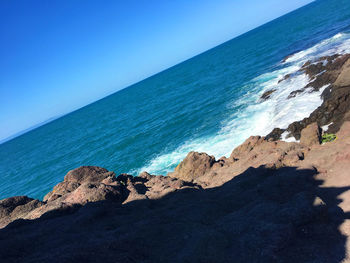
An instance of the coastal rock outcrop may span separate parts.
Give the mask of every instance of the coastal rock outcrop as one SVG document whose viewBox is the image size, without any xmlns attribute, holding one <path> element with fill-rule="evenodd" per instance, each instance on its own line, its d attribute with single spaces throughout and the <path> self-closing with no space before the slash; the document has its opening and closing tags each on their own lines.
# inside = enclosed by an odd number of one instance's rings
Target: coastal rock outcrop
<svg viewBox="0 0 350 263">
<path fill-rule="evenodd" d="M 169 173 L 168 175 L 172 177 L 175 177 L 181 179 L 185 181 L 191 181 L 203 175 L 211 169 L 215 162 L 215 157 L 213 156 L 209 156 L 207 153 L 190 152 L 186 157 L 175 169 L 173 173 Z"/>
<path fill-rule="evenodd" d="M 115 172 L 110 172 L 106 169 L 100 167 L 90 166 L 83 166 L 76 169 L 69 171 L 64 178 L 64 181 L 55 186 L 52 192 L 48 193 L 44 198 L 44 201 L 50 202 L 56 200 L 69 204 L 78 204 L 82 205 L 88 202 L 94 202 L 104 200 L 111 200 L 122 203 L 124 196 L 124 186 L 115 180 Z"/>
<path fill-rule="evenodd" d="M 322 57 L 316 63 L 310 62 L 305 63 L 301 70 L 307 74 L 312 81 L 305 87 L 299 90 L 292 92 L 290 96 L 295 96 L 303 92 L 307 89 L 310 92 L 317 91 L 322 87 L 326 87 L 322 94 L 323 102 L 310 116 L 302 120 L 291 123 L 286 129 L 275 129 L 265 137 L 268 139 L 279 140 L 283 132 L 287 131 L 289 136 L 293 136 L 296 140 L 300 139 L 302 130 L 312 123 L 316 122 L 320 127 L 330 124 L 328 132 L 335 133 L 339 130 L 344 121 L 350 120 L 350 84 L 349 76 L 350 58 L 350 54 L 346 54 L 344 55 L 336 55 L 328 57 Z"/>
<path fill-rule="evenodd" d="M 276 128 L 266 137 L 252 136 L 233 150 L 230 156 L 217 159 L 205 153 L 190 152 L 169 176 L 153 175 L 143 171 L 137 176 L 126 174 L 118 175 L 104 168 L 93 166 L 83 166 L 68 172 L 61 183 L 57 184 L 41 201 L 24 196 L 11 197 L 0 201 L 0 258 L 2 262 L 185 262 L 337 262 L 350 259 L 350 182 L 349 178 L 350 164 L 350 60 L 348 56 L 337 55 L 333 57 L 325 57 L 315 62 L 307 62 L 302 69 L 311 77 L 314 90 L 331 81 L 330 85 L 322 94 L 324 101 L 309 117 L 289 125 L 287 129 Z M 336 133 L 337 140 L 320 145 L 322 125 L 330 124 L 327 132 Z M 300 143 L 279 141 L 283 132 L 300 139 Z"/>
<path fill-rule="evenodd" d="M 318 123 L 312 123 L 302 130 L 301 133 L 300 143 L 304 145 L 309 146 L 320 144 L 321 140 L 321 128 L 316 124 Z"/>
<path fill-rule="evenodd" d="M 44 197 L 43 202 L 24 196 L 12 197 L 0 201 L 0 229 L 13 221 L 20 219 L 28 219 L 33 220 L 50 214 L 50 216 L 65 215 L 74 212 L 81 207 L 89 203 L 105 201 L 111 202 L 115 205 L 125 204 L 132 201 L 159 198 L 180 189 L 191 188 L 198 189 L 201 187 L 192 183 L 186 182 L 180 179 L 162 176 L 151 175 L 145 172 L 136 177 L 126 174 L 122 174 L 116 177 L 114 172 L 111 172 L 104 168 L 93 166 L 83 166 L 76 169 L 69 171 L 64 178 L 64 181 L 58 184 Z"/>
<path fill-rule="evenodd" d="M 0 228 L 4 227 L 5 226 L 16 219 L 26 217 L 29 212 L 43 205 L 41 201 L 30 198 L 26 196 L 14 196 L 16 197 L 11 197 L 0 201 Z"/>
<path fill-rule="evenodd" d="M 350 222 L 347 218 L 350 208 L 350 185 L 348 177 L 350 166 L 350 122 L 345 122 L 337 134 L 338 140 L 323 145 L 315 144 L 308 146 L 280 141 L 267 141 L 264 137 L 252 136 L 233 151 L 230 157 L 216 160 L 207 155 L 192 153 L 185 159 L 179 176 L 188 178 L 191 182 L 172 177 L 157 176 L 144 172 L 137 176 L 122 174 L 116 177 L 112 173 L 97 167 L 82 167 L 70 172 L 57 189 L 62 196 L 52 201 L 42 202 L 25 197 L 8 198 L 0 202 L 0 213 L 2 220 L 18 209 L 35 201 L 39 207 L 32 210 L 32 220 L 10 218 L 0 231 L 0 258 L 4 262 L 198 262 L 340 262 L 347 257 L 350 245 L 346 240 L 349 236 Z M 89 192 L 91 184 L 98 185 L 115 186 L 122 191 L 123 201 L 106 200 L 83 202 L 79 204 L 64 203 L 65 196 L 80 196 L 84 193 L 74 194 L 82 185 L 87 197 L 95 191 Z M 202 171 L 195 174 L 194 167 Z"/>
</svg>

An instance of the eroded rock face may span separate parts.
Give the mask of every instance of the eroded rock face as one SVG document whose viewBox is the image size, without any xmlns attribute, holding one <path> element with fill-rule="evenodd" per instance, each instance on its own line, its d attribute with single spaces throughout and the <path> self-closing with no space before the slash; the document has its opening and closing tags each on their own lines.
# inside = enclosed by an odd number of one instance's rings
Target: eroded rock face
<svg viewBox="0 0 350 263">
<path fill-rule="evenodd" d="M 107 169 L 99 167 L 93 166 L 83 166 L 76 169 L 69 171 L 64 178 L 64 182 L 70 182 L 82 184 L 83 183 L 97 183 L 109 177 L 113 177 L 115 175 L 113 172 L 109 172 Z"/>
<path fill-rule="evenodd" d="M 34 221 L 16 221 L 0 231 L 0 258 L 5 262 L 102 262 L 145 262 L 236 262 L 253 262 L 257 259 L 262 262 L 341 262 L 350 250 L 350 245 L 345 242 L 349 235 L 350 222 L 345 219 L 350 210 L 350 192 L 348 172 L 350 168 L 350 122 L 345 122 L 337 135 L 338 139 L 328 144 L 307 146 L 302 144 L 268 140 L 259 136 L 252 136 L 234 150 L 229 158 L 222 158 L 217 161 L 211 156 L 195 153 L 188 155 L 180 170 L 182 176 L 191 178 L 192 183 L 173 177 L 156 176 L 145 172 L 136 177 L 126 174 L 103 177 L 98 172 L 99 181 L 94 174 L 97 169 L 78 168 L 85 173 L 78 176 L 84 180 L 73 179 L 74 184 L 65 181 L 54 187 L 60 197 L 45 203 L 25 197 L 14 197 L 0 201 L 1 228 L 17 218 L 30 219 L 42 218 Z M 106 192 L 123 199 L 112 200 L 106 197 Z M 193 173 L 192 167 L 197 167 L 202 173 Z M 310 125 L 307 129 L 314 132 Z"/>
<path fill-rule="evenodd" d="M 68 172 L 63 181 L 55 186 L 52 192 L 49 192 L 44 198 L 44 202 L 32 199 L 24 196 L 9 198 L 1 201 L 0 206 L 0 223 L 2 227 L 15 220 L 20 219 L 33 219 L 38 218 L 47 213 L 54 211 L 61 214 L 73 211 L 78 207 L 87 203 L 108 200 L 121 204 L 125 199 L 125 186 L 115 182 L 115 174 L 103 168 L 92 166 L 83 166 Z"/>
<path fill-rule="evenodd" d="M 44 197 L 43 201 L 52 201 L 57 199 L 77 189 L 80 185 L 79 183 L 75 182 L 61 182 L 54 187 L 52 192 L 50 192 Z"/>
<path fill-rule="evenodd" d="M 77 188 L 71 186 L 66 194 L 31 211 L 25 218 L 32 219 L 42 216 L 41 220 L 16 222 L 0 231 L 0 258 L 5 262 L 86 262 L 128 262 L 255 262 L 341 262 L 348 254 L 350 247 L 345 242 L 349 235 L 347 231 L 349 224 L 345 218 L 350 208 L 349 181 L 348 172 L 350 168 L 350 123 L 345 122 L 337 135 L 338 139 L 332 143 L 307 147 L 299 143 L 293 143 L 269 141 L 259 136 L 251 137 L 233 151 L 230 157 L 221 159 L 224 165 L 213 164 L 191 183 L 176 178 L 152 175 L 145 172 L 136 177 L 126 174 L 106 178 L 99 182 L 84 182 Z M 83 186 L 86 195 L 91 194 L 89 185 L 121 186 L 127 197 L 120 206 L 116 201 L 89 202 L 84 205 L 76 205 L 60 202 L 61 197 L 69 196 Z M 26 197 L 16 197 L 0 202 L 7 215 L 16 209 L 36 201 Z M 194 165 L 199 159 L 189 156 L 186 166 Z M 193 155 L 210 162 L 210 158 L 197 153 Z M 57 189 L 65 187 L 62 183 Z"/>
<path fill-rule="evenodd" d="M 312 82 L 305 87 L 290 94 L 290 97 L 294 97 L 303 92 L 307 89 L 310 92 L 319 90 L 319 88 L 329 85 L 322 93 L 323 103 L 308 117 L 302 120 L 291 123 L 286 130 L 294 137 L 298 140 L 300 139 L 302 130 L 312 123 L 316 122 L 320 127 L 332 123 L 327 131 L 334 134 L 339 130 L 342 124 L 349 119 L 350 105 L 350 80 L 349 76 L 350 66 L 350 54 L 345 55 L 336 55 L 329 57 L 320 58 L 318 62 L 314 63 L 310 61 L 303 66 L 301 70 L 308 74 Z M 278 140 L 282 134 L 281 129 L 274 129 L 271 133 L 266 136 L 269 139 Z"/>
<path fill-rule="evenodd" d="M 176 167 L 174 172 L 168 174 L 169 176 L 181 179 L 185 181 L 192 181 L 197 178 L 201 176 L 211 169 L 215 162 L 215 157 L 207 155 L 206 153 L 190 152 L 182 162 Z"/>
<path fill-rule="evenodd" d="M 114 172 L 110 172 L 104 168 L 93 166 L 83 166 L 76 169 L 69 171 L 64 178 L 63 182 L 56 185 L 53 190 L 44 197 L 44 201 L 50 202 L 56 200 L 70 204 L 78 204 L 82 205 L 88 202 L 93 202 L 105 200 L 113 200 L 122 202 L 124 191 L 123 193 L 123 188 L 120 183 L 116 183 Z"/>
<path fill-rule="evenodd" d="M 350 86 L 350 60 L 348 60 L 344 65 L 342 70 L 335 82 L 334 85 L 335 86 L 343 87 L 348 86 Z"/>
<path fill-rule="evenodd" d="M 180 179 L 162 176 L 151 175 L 145 172 L 136 177 L 126 174 L 122 174 L 116 177 L 114 172 L 110 172 L 104 168 L 92 166 L 83 166 L 76 169 L 69 171 L 62 182 L 56 185 L 44 198 L 44 202 L 23 196 L 13 197 L 0 201 L 0 228 L 18 219 L 35 219 L 44 216 L 52 217 L 74 213 L 81 207 L 89 203 L 104 201 L 112 202 L 116 205 L 126 204 L 126 203 L 137 200 L 156 199 L 183 188 L 199 188 L 194 184 L 186 182 Z"/>
<path fill-rule="evenodd" d="M 16 197 L 11 197 L 0 201 L 0 228 L 4 227 L 5 226 L 14 220 L 25 217 L 31 211 L 43 205 L 43 203 L 38 200 L 35 200 L 26 196 L 14 196 Z"/>
<path fill-rule="evenodd" d="M 300 143 L 307 146 L 317 145 L 320 144 L 321 140 L 321 136 L 322 136 L 320 127 L 316 124 L 318 123 L 312 123 L 302 130 L 301 133 Z"/>
</svg>

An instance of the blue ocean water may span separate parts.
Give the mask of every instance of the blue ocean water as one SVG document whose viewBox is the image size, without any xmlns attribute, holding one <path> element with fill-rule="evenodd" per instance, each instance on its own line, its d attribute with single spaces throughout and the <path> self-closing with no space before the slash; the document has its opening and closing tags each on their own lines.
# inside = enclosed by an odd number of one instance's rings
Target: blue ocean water
<svg viewBox="0 0 350 263">
<path fill-rule="evenodd" d="M 130 173 L 135 175 L 144 170 L 154 174 L 165 174 L 173 169 L 191 150 L 207 152 L 218 157 L 229 155 L 233 148 L 241 143 L 249 136 L 254 134 L 265 135 L 275 127 L 286 127 L 290 122 L 304 118 L 321 104 L 320 93 L 306 93 L 291 99 L 286 99 L 290 92 L 304 86 L 309 81 L 305 75 L 297 74 L 288 81 L 277 82 L 286 74 L 296 72 L 305 61 L 324 55 L 350 52 L 350 0 L 321 0 L 295 11 L 158 74 L 87 106 L 15 138 L 0 145 L 0 199 L 15 195 L 27 195 L 40 199 L 56 184 L 62 180 L 67 171 L 83 165 L 95 165 L 104 167 L 117 173 Z M 260 100 L 261 93 L 270 89 L 277 90 L 267 102 Z M 280 61 L 289 54 L 295 54 L 285 62 Z"/>
</svg>

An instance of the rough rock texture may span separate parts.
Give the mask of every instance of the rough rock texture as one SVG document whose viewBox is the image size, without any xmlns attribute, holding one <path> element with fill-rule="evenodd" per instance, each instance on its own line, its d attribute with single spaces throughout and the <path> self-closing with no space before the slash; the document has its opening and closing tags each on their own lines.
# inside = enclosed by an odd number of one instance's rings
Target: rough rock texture
<svg viewBox="0 0 350 263">
<path fill-rule="evenodd" d="M 55 186 L 45 197 L 43 202 L 24 196 L 11 197 L 0 201 L 0 262 L 209 262 L 350 262 L 350 118 L 349 62 L 348 57 L 337 55 L 333 57 L 325 57 L 315 62 L 307 62 L 302 68 L 314 81 L 314 89 L 331 80 L 332 85 L 323 92 L 324 102 L 310 117 L 290 125 L 287 130 L 301 142 L 290 143 L 277 140 L 285 130 L 276 128 L 268 137 L 251 136 L 244 143 L 233 150 L 229 158 L 217 159 L 204 153 L 190 152 L 169 176 L 157 176 L 144 172 L 135 177 L 124 173 L 118 176 L 103 168 L 92 166 L 83 166 L 68 172 L 63 181 Z M 321 145 L 319 125 L 325 125 L 332 121 L 329 132 L 337 132 L 337 140 Z M 333 74 L 324 75 L 325 65 L 328 72 Z"/>
<path fill-rule="evenodd" d="M 350 122 L 345 122 L 338 133 L 338 140 L 323 145 L 315 144 L 308 147 L 299 143 L 290 143 L 279 141 L 267 141 L 264 137 L 252 136 L 233 151 L 230 157 L 215 161 L 209 156 L 193 153 L 189 154 L 178 169 L 169 177 L 151 175 L 145 172 L 136 177 L 125 174 L 117 176 L 102 176 L 98 167 L 79 168 L 68 174 L 83 174 L 78 181 L 66 175 L 64 183 L 59 184 L 60 197 L 52 201 L 47 201 L 30 212 L 37 211 L 32 220 L 16 220 L 0 230 L 0 262 L 287 262 L 347 262 L 350 249 L 348 238 L 350 234 L 350 181 L 349 177 L 350 163 Z M 62 202 L 70 197 L 80 197 L 84 189 L 87 196 L 101 193 L 88 190 L 90 185 L 114 186 L 122 192 L 122 200 L 104 199 L 85 203 L 77 205 Z M 0 201 L 1 219 L 36 200 L 25 197 L 14 197 Z M 66 180 L 74 181 L 81 186 L 67 184 Z M 187 182 L 181 180 L 187 170 Z M 202 172 L 194 173 L 195 168 Z M 67 191 L 62 190 L 67 186 Z"/>
<path fill-rule="evenodd" d="M 186 187 L 199 188 L 199 186 L 177 179 L 168 177 L 151 175 L 145 172 L 136 177 L 126 174 L 122 174 L 116 177 L 114 172 L 110 172 L 104 168 L 92 166 L 83 166 L 76 169 L 69 171 L 62 182 L 56 185 L 44 198 L 44 202 L 23 196 L 13 197 L 0 201 L 0 228 L 5 226 L 11 222 L 18 219 L 35 219 L 50 213 L 53 216 L 72 213 L 87 203 L 102 201 L 109 201 L 114 203 L 114 205 L 119 205 L 127 203 L 131 201 L 156 198 L 159 198 L 169 193 Z"/>
<path fill-rule="evenodd" d="M 323 103 L 308 117 L 302 120 L 291 123 L 286 129 L 274 129 L 271 133 L 266 136 L 267 141 L 268 139 L 278 140 L 281 138 L 281 134 L 286 130 L 288 131 L 290 136 L 294 136 L 299 141 L 302 132 L 300 131 L 310 124 L 315 122 L 320 126 L 331 124 L 328 131 L 330 133 L 336 133 L 340 128 L 344 121 L 350 120 L 350 84 L 349 72 L 350 62 L 350 54 L 343 55 L 336 55 L 329 57 L 323 57 L 315 62 L 308 62 L 302 67 L 301 71 L 306 73 L 312 81 L 305 87 L 293 92 L 288 96 L 293 97 L 307 90 L 310 92 L 317 91 L 322 87 L 329 85 L 322 93 Z"/>
<path fill-rule="evenodd" d="M 336 86 L 350 86 L 350 60 L 349 60 L 344 64 L 342 72 L 339 75 L 334 84 Z"/>
<path fill-rule="evenodd" d="M 0 201 L 0 228 L 5 226 L 16 219 L 25 217 L 30 211 L 35 209 L 41 206 L 43 203 L 38 200 L 35 200 L 26 196 L 14 196 L 16 197 L 11 197 Z"/>
<path fill-rule="evenodd" d="M 174 172 L 168 174 L 169 176 L 174 177 L 187 181 L 191 181 L 201 176 L 207 172 L 214 164 L 215 162 L 215 158 L 205 153 L 190 152 L 184 160 L 176 167 Z"/>
<path fill-rule="evenodd" d="M 316 124 L 318 123 L 312 123 L 302 130 L 301 133 L 300 143 L 304 145 L 309 146 L 316 145 L 321 143 L 321 138 L 322 136 L 320 127 Z"/>
</svg>

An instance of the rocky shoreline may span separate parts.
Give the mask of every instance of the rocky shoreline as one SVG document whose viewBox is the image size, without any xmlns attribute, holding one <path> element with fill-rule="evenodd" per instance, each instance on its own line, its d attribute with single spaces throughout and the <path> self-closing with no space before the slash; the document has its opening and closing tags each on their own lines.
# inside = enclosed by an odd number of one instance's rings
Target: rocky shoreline
<svg viewBox="0 0 350 263">
<path fill-rule="evenodd" d="M 329 125 L 328 132 L 335 133 L 339 130 L 344 121 L 350 120 L 350 115 L 348 113 L 350 109 L 350 91 L 348 88 L 350 85 L 350 54 L 345 54 L 341 55 L 338 54 L 319 58 L 315 61 L 307 61 L 296 74 L 306 73 L 311 81 L 304 87 L 291 93 L 288 98 L 292 98 L 296 96 L 302 96 L 302 93 L 307 92 L 314 92 L 324 88 L 322 95 L 323 101 L 322 105 L 312 112 L 310 116 L 300 121 L 293 122 L 285 129 L 275 128 L 271 133 L 266 136 L 266 139 L 279 140 L 284 132 L 288 133 L 287 138 L 293 136 L 296 140 L 300 139 L 301 130 L 305 128 L 308 125 L 315 122 L 320 126 Z M 268 99 L 272 92 L 272 90 L 268 90 L 262 95 L 262 99 Z M 292 75 L 285 75 L 280 81 L 284 81 L 289 79 Z"/>
<path fill-rule="evenodd" d="M 309 76 L 312 82 L 289 96 L 301 96 L 306 90 L 310 92 L 316 91 L 327 85 L 322 94 L 324 101 L 309 117 L 289 125 L 286 130 L 276 128 L 266 137 L 252 136 L 234 150 L 228 158 L 217 159 L 204 153 L 190 152 L 174 171 L 166 176 L 152 175 L 144 172 L 135 177 L 127 174 L 118 175 L 101 167 L 83 166 L 68 172 L 61 183 L 57 184 L 41 201 L 24 196 L 11 197 L 0 201 L 0 262 L 214 262 L 339 262 L 349 260 L 350 244 L 348 240 L 350 235 L 350 146 L 350 54 L 325 57 L 305 63 L 301 70 Z M 327 132 L 336 133 L 338 139 L 321 145 L 322 127 L 329 124 Z M 286 132 L 301 142 L 290 142 L 280 141 L 281 135 Z M 274 90 L 264 94 L 262 99 L 268 99 Z M 286 76 L 280 80 L 285 81 L 291 76 Z"/>
</svg>

